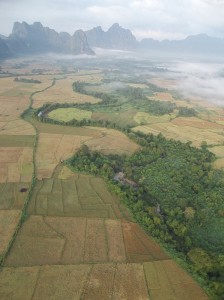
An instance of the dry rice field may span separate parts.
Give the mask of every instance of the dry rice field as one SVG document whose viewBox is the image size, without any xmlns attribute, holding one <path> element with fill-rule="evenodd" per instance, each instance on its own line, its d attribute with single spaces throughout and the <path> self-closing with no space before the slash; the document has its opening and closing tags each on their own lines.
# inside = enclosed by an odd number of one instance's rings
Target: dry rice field
<svg viewBox="0 0 224 300">
<path fill-rule="evenodd" d="M 170 122 L 164 122 L 151 124 L 147 124 L 140 126 L 135 127 L 133 131 L 141 131 L 145 133 L 152 133 L 156 135 L 162 133 L 166 137 L 170 139 L 181 140 L 179 141 L 186 142 L 191 141 L 194 146 L 199 147 L 203 141 L 206 141 L 208 145 L 215 145 L 224 143 L 224 126 L 217 127 L 221 125 L 215 124 L 217 125 L 212 125 L 208 122 L 198 122 L 194 122 L 197 124 L 191 124 L 189 120 L 183 120 L 183 118 L 178 118 Z"/>
<path fill-rule="evenodd" d="M 101 80 L 101 75 L 97 74 L 87 76 L 85 75 L 82 76 L 80 75 L 78 76 L 68 77 L 64 79 L 56 80 L 55 85 L 48 89 L 42 92 L 35 95 L 34 96 L 34 102 L 33 107 L 36 108 L 43 106 L 43 104 L 48 103 L 96 103 L 100 101 L 102 101 L 101 100 L 91 96 L 81 94 L 74 91 L 73 90 L 72 86 L 73 82 L 77 81 L 96 82 Z"/>
<path fill-rule="evenodd" d="M 195 106 L 188 101 L 182 99 L 178 99 L 174 98 L 170 92 L 157 92 L 151 97 L 149 97 L 149 99 L 159 101 L 168 101 L 172 103 L 175 103 L 177 107 L 186 107 L 191 108 Z"/>
<path fill-rule="evenodd" d="M 89 299 L 93 300 L 98 299 L 116 299 L 139 300 L 187 300 L 191 299 L 198 300 L 209 300 L 204 293 L 176 264 L 169 260 L 140 264 L 133 263 L 123 264 L 110 263 L 104 264 L 60 265 L 49 265 L 15 268 L 5 267 L 0 274 L 0 298 L 4 300 L 8 299 L 9 294 L 11 299 L 23 299 L 27 300 L 34 299 L 36 300 L 49 299 L 59 300 L 64 299 Z"/>
<path fill-rule="evenodd" d="M 29 147 L 0 147 L 0 183 L 11 182 L 30 182 L 32 177 L 33 169 L 33 149 Z"/>
<path fill-rule="evenodd" d="M 121 207 L 117 198 L 109 192 L 104 181 L 100 178 L 71 172 L 67 167 L 63 166 L 57 168 L 52 178 L 42 180 L 37 182 L 28 210 L 29 216 L 21 228 L 0 272 L 0 299 L 17 299 L 93 299 L 130 299 L 175 300 L 183 299 L 204 300 L 208 299 L 200 287 L 190 278 L 188 274 L 175 264 L 158 244 L 153 241 L 139 226 L 126 218 L 127 212 Z M 113 210 L 113 214 L 100 214 L 107 207 Z M 90 209 L 94 213 L 88 214 Z"/>
<path fill-rule="evenodd" d="M 27 299 L 45 299 L 45 297 L 52 297 L 52 299 L 61 299 L 62 295 L 75 299 L 177 299 L 182 294 L 184 299 L 186 292 L 190 293 L 191 299 L 207 299 L 204 293 L 189 276 L 170 260 L 166 253 L 152 240 L 142 230 L 137 224 L 125 220 L 122 214 L 113 219 L 109 216 L 94 217 L 90 216 L 82 217 L 76 217 L 81 205 L 94 208 L 98 211 L 99 206 L 115 203 L 114 198 L 108 191 L 102 179 L 91 176 L 74 174 L 65 167 L 57 171 L 56 178 L 46 180 L 36 185 L 34 193 L 35 199 L 31 200 L 29 210 L 30 216 L 21 229 L 13 246 L 5 262 L 5 266 L 0 274 L 1 281 L 0 290 L 1 299 L 6 299 L 8 293 L 13 294 L 12 299 L 16 299 L 15 288 L 19 289 L 18 295 L 23 295 L 26 284 L 29 284 Z M 58 205 L 52 199 L 56 200 L 63 194 L 65 202 L 57 201 Z M 47 197 L 52 195 L 47 204 L 43 201 Z M 66 216 L 66 208 L 69 213 L 70 217 Z M 61 187 L 67 184 L 67 190 Z M 71 190 L 71 194 L 66 193 Z"/>
<path fill-rule="evenodd" d="M 100 263 L 123 262 L 138 263 L 156 261 L 160 261 L 169 259 L 166 253 L 134 223 L 127 223 L 126 221 L 101 218 L 63 217 L 31 215 L 25 223 L 17 236 L 16 240 L 5 262 L 5 266 L 15 267 L 41 265 L 47 264 L 49 265 L 56 264 L 60 265 L 71 264 Z"/>
</svg>

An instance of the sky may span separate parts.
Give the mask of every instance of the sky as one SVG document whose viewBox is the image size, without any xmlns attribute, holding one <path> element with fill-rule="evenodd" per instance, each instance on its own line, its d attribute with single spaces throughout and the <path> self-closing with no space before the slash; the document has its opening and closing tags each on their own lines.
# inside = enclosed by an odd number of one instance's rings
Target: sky
<svg viewBox="0 0 224 300">
<path fill-rule="evenodd" d="M 212 36 L 224 38 L 224 0 L 121 0 L 96 0 L 94 1 L 88 0 L 0 0 L 0 33 L 7 36 L 11 33 L 14 21 L 24 21 L 30 24 L 36 21 L 40 21 L 45 26 L 47 26 L 59 32 L 64 31 L 68 32 L 72 34 L 78 29 L 87 30 L 100 25 L 105 31 L 114 23 L 119 23 L 122 27 L 130 29 L 139 41 L 144 38 L 152 38 L 160 40 L 167 39 L 182 39 L 193 34 L 206 33 Z"/>
</svg>

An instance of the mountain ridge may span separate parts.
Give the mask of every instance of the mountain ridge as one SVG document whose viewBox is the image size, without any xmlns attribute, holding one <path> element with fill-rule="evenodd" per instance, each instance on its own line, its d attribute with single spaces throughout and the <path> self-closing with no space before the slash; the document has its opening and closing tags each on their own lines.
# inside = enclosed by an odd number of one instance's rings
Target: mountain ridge
<svg viewBox="0 0 224 300">
<path fill-rule="evenodd" d="M 207 54 L 211 55 L 216 54 L 223 54 L 224 50 L 224 39 L 209 36 L 206 34 L 191 35 L 181 40 L 166 40 L 160 41 L 150 38 L 146 38 L 138 42 L 135 37 L 129 29 L 125 29 L 115 22 L 107 31 L 103 30 L 101 26 L 98 26 L 86 31 L 81 30 L 76 30 L 72 36 L 66 32 L 58 32 L 48 27 L 44 27 L 40 22 L 35 22 L 30 25 L 25 22 L 14 22 L 12 33 L 7 37 L 0 35 L 0 59 L 5 59 L 16 56 L 29 54 L 41 54 L 49 52 L 65 54 L 72 54 L 76 55 L 83 54 L 94 55 L 93 47 L 108 49 L 126 50 L 151 53 L 156 52 L 178 54 Z"/>
<path fill-rule="evenodd" d="M 8 58 L 12 56 L 16 56 L 30 54 L 40 54 L 44 53 L 51 52 L 66 54 L 73 54 L 75 55 L 82 54 L 95 55 L 94 51 L 89 46 L 87 39 L 83 30 L 79 30 L 75 31 L 73 35 L 66 33 L 59 33 L 52 29 L 48 27 L 44 27 L 40 22 L 35 22 L 30 25 L 25 22 L 14 22 L 12 33 L 4 40 L 0 38 L 0 53 L 0 58 Z M 1 55 L 2 51 L 5 55 Z"/>
<path fill-rule="evenodd" d="M 107 31 L 103 31 L 101 26 L 96 27 L 87 31 L 85 31 L 90 46 L 95 47 L 99 47 L 109 49 L 128 50 L 132 50 L 136 48 L 138 42 L 130 30 L 122 28 L 118 23 L 114 23 Z"/>
</svg>

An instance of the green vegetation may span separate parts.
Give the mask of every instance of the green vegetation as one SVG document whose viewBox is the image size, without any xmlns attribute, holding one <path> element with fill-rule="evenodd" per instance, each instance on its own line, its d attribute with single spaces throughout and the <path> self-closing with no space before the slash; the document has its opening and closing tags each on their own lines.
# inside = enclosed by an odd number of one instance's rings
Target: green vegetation
<svg viewBox="0 0 224 300">
<path fill-rule="evenodd" d="M 17 82 L 30 83 L 40 84 L 42 82 L 39 80 L 29 79 L 23 78 L 19 78 L 17 77 L 13 80 Z"/>
<path fill-rule="evenodd" d="M 87 146 L 83 146 L 81 150 L 70 160 L 70 164 L 75 170 L 88 172 L 100 175 L 108 180 L 111 187 L 132 212 L 135 218 L 145 229 L 148 233 L 177 251 L 187 256 L 191 268 L 204 278 L 209 286 L 218 297 L 223 296 L 224 262 L 224 225 L 223 216 L 220 212 L 224 211 L 223 197 L 224 193 L 223 172 L 211 169 L 215 156 L 204 147 L 200 149 L 191 147 L 189 143 L 184 144 L 177 141 L 168 141 L 162 135 L 156 136 L 130 133 L 130 136 L 142 146 L 142 150 L 129 157 L 113 155 L 106 156 L 97 152 L 90 152 Z M 137 189 L 114 180 L 114 175 L 120 171 L 124 172 L 127 178 L 137 183 Z"/>
<path fill-rule="evenodd" d="M 51 119 L 56 120 L 63 121 L 61 122 L 66 122 L 70 121 L 74 119 L 78 121 L 80 121 L 84 119 L 91 119 L 92 114 L 93 113 L 88 111 L 79 109 L 72 107 L 68 107 L 70 108 L 59 108 L 55 110 L 52 110 L 48 115 Z"/>
<path fill-rule="evenodd" d="M 179 112 L 178 114 L 179 116 L 188 117 L 192 117 L 197 115 L 196 111 L 192 108 L 182 107 L 179 108 Z"/>
<path fill-rule="evenodd" d="M 99 113 L 102 115 L 95 115 L 95 119 L 96 118 L 107 120 L 111 120 L 111 114 L 114 114 L 115 123 L 121 127 L 131 127 L 135 126 L 132 114 L 142 111 L 156 116 L 172 113 L 177 106 L 173 103 L 165 101 L 159 101 L 151 100 L 147 97 L 151 96 L 159 90 L 154 85 L 148 84 L 148 88 L 144 89 L 140 88 L 135 88 L 121 83 L 114 86 L 113 90 L 108 89 L 109 92 L 100 92 L 101 86 L 100 84 L 91 84 L 83 82 L 73 82 L 73 89 L 77 92 L 84 94 L 93 96 L 102 99 L 101 103 L 93 104 L 88 104 L 76 105 L 77 107 Z M 123 117 L 125 112 L 129 112 L 131 116 L 124 124 Z M 96 87 L 97 87 L 99 91 L 96 91 Z M 104 114 L 104 117 L 101 116 Z"/>
</svg>

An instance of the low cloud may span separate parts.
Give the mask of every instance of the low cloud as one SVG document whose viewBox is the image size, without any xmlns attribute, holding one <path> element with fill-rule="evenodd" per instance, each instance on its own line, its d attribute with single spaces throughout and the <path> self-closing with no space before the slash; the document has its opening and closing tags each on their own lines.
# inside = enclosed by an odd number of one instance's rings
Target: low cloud
<svg viewBox="0 0 224 300">
<path fill-rule="evenodd" d="M 98 0 L 94 1 L 86 0 L 81 1 L 75 0 L 53 0 L 49 1 L 41 0 L 37 1 L 23 0 L 0 0 L 1 33 L 8 35 L 11 31 L 14 21 L 25 21 L 29 23 L 36 21 L 42 22 L 44 26 L 50 27 L 58 31 L 66 31 L 73 35 L 75 30 L 81 28 L 86 30 L 99 25 L 106 29 L 114 23 L 119 22 L 121 26 L 128 28 L 134 31 L 138 39 L 145 37 L 152 37 L 160 39 L 168 39 L 185 37 L 191 34 L 206 33 L 213 36 L 223 37 L 224 17 L 223 19 L 224 0 L 158 0 L 113 0 Z"/>
<path fill-rule="evenodd" d="M 224 63 L 210 63 L 212 62 L 205 63 L 183 62 L 176 62 L 171 65 L 167 65 L 169 71 L 166 75 L 166 78 L 171 79 L 175 79 L 177 83 L 177 89 L 186 97 L 198 97 L 220 105 L 224 106 Z"/>
</svg>

